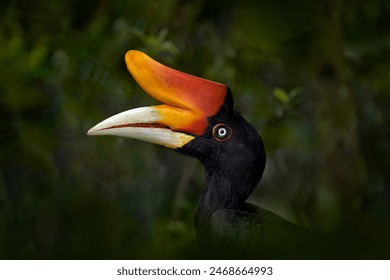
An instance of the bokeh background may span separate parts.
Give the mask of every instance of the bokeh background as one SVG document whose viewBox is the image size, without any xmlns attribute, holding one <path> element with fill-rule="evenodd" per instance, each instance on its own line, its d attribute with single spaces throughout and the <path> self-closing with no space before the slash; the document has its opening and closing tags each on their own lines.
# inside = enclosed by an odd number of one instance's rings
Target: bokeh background
<svg viewBox="0 0 390 280">
<path fill-rule="evenodd" d="M 101 0 L 79 1 L 53 1 L 1 0 L 0 16 L 0 259 L 69 259 L 174 258 L 208 257 L 196 252 L 193 213 L 204 182 L 201 164 L 168 149 L 139 141 L 110 137 L 87 137 L 86 131 L 104 118 L 128 109 L 157 103 L 142 91 L 126 70 L 124 55 L 128 49 L 141 50 L 162 63 L 182 71 L 227 84 L 233 89 L 237 109 L 260 131 L 265 143 L 268 159 L 263 179 L 249 200 L 328 238 L 337 244 L 336 258 L 378 259 L 390 257 L 390 27 L 390 0 L 321 0 L 193 1 L 179 0 L 157 1 L 148 0 L 116 1 Z"/>
</svg>

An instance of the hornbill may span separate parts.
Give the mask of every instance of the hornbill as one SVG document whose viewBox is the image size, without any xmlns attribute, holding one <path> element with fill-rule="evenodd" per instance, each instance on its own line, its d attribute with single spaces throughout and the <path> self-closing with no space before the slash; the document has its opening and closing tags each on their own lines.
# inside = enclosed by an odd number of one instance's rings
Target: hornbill
<svg viewBox="0 0 390 280">
<path fill-rule="evenodd" d="M 234 108 L 233 96 L 230 88 L 222 84 L 193 76 L 173 69 L 159 63 L 140 51 L 131 50 L 126 53 L 125 58 L 128 70 L 145 92 L 162 103 L 161 105 L 132 109 L 115 115 L 104 120 L 89 130 L 87 135 L 113 135 L 133 138 L 172 148 L 182 154 L 197 158 L 203 164 L 205 171 L 205 188 L 199 199 L 195 215 L 195 228 L 197 237 L 203 245 L 241 249 L 245 246 L 252 248 L 264 249 L 276 254 L 264 254 L 269 257 L 279 256 L 274 244 L 282 251 L 292 244 L 295 252 L 302 249 L 312 236 L 306 231 L 276 215 L 252 204 L 245 202 L 261 179 L 265 167 L 266 157 L 263 141 L 257 131 Z"/>
</svg>

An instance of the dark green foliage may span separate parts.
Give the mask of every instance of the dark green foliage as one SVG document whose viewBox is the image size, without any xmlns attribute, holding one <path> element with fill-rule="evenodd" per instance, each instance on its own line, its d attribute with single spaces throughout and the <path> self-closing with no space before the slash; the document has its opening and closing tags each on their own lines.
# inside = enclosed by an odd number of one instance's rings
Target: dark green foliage
<svg viewBox="0 0 390 280">
<path fill-rule="evenodd" d="M 10 259 L 159 258 L 208 258 L 196 246 L 193 225 L 194 208 L 204 183 L 201 165 L 161 147 L 128 139 L 86 137 L 86 131 L 98 122 L 115 113 L 132 108 L 156 103 L 139 88 L 126 69 L 123 56 L 128 49 L 137 49 L 176 69 L 228 84 L 233 91 L 237 108 L 260 132 L 264 140 L 268 157 L 264 178 L 250 200 L 286 218 L 320 233 L 337 244 L 337 258 L 390 258 L 390 85 L 389 81 L 390 49 L 390 4 L 387 0 L 277 1 L 140 1 L 14 1 L 2 2 L 0 15 L 0 258 Z"/>
</svg>

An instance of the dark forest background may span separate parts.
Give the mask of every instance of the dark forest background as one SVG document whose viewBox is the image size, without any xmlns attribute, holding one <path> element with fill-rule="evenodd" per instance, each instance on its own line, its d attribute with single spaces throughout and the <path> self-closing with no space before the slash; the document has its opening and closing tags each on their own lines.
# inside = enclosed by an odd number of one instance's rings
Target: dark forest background
<svg viewBox="0 0 390 280">
<path fill-rule="evenodd" d="M 287 219 L 317 232 L 338 244 L 337 258 L 379 259 L 390 256 L 390 0 L 328 0 L 188 1 L 182 0 L 156 1 L 148 0 L 118 1 L 99 0 L 83 1 L 2 1 L 0 16 L 0 259 L 38 259 L 207 258 L 207 253 L 198 255 L 194 240 L 193 213 L 204 182 L 201 164 L 168 149 L 139 141 L 114 137 L 87 137 L 87 130 L 110 115 L 135 107 L 156 104 L 155 100 L 144 94 L 125 68 L 124 55 L 128 49 L 142 50 L 155 59 L 178 70 L 227 84 L 232 88 L 237 108 L 258 130 L 264 139 L 268 160 L 263 179 L 251 197 L 251 201 Z"/>
</svg>

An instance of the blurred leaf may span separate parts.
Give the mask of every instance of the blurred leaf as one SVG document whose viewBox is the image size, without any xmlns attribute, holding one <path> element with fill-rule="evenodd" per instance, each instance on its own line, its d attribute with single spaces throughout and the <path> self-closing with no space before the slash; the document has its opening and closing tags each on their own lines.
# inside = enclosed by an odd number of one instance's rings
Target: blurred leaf
<svg viewBox="0 0 390 280">
<path fill-rule="evenodd" d="M 280 88 L 274 88 L 273 90 L 273 94 L 281 103 L 286 104 L 289 102 L 289 97 L 286 91 Z"/>
<path fill-rule="evenodd" d="M 296 87 L 292 89 L 288 94 L 288 98 L 290 102 L 297 96 L 303 93 L 304 92 L 304 88 L 302 87 Z"/>
</svg>

